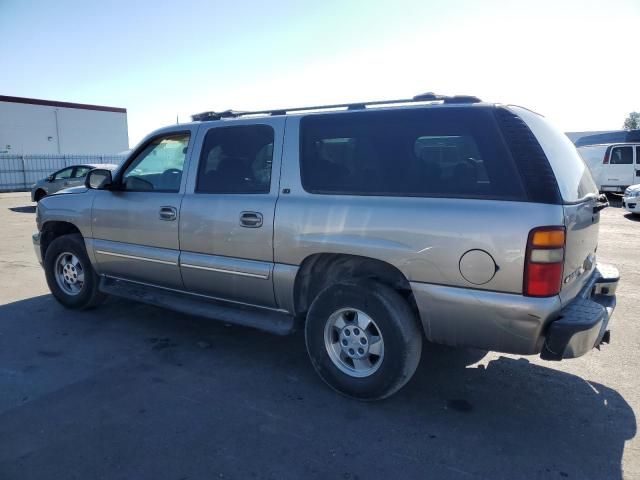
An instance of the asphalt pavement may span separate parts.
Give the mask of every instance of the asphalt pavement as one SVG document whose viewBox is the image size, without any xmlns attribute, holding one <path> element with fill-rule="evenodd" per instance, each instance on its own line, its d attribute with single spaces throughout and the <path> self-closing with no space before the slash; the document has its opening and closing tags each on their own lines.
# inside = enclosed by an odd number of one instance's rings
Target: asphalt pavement
<svg viewBox="0 0 640 480">
<path fill-rule="evenodd" d="M 426 345 L 416 376 L 396 396 L 381 402 L 365 403 L 341 397 L 323 384 L 307 360 L 302 334 L 284 337 L 179 314 L 115 298 L 94 310 L 77 312 L 65 309 L 49 295 L 42 270 L 35 259 L 30 236 L 35 231 L 34 206 L 26 194 L 0 194 L 0 479 L 307 479 L 519 478 L 640 479 L 640 442 L 636 435 L 640 398 L 639 319 L 640 251 L 640 222 L 614 206 L 603 211 L 598 259 L 619 266 L 622 276 L 613 323 L 612 344 L 578 359 L 556 363 L 539 359 Z"/>
</svg>

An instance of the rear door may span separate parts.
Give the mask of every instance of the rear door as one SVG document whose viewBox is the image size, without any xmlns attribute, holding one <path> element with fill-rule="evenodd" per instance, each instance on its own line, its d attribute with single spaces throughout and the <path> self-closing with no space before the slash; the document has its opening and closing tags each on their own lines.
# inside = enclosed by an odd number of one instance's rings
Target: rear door
<svg viewBox="0 0 640 480">
<path fill-rule="evenodd" d="M 214 297 L 266 307 L 275 307 L 272 275 L 273 269 L 273 227 L 275 206 L 278 198 L 280 164 L 285 118 L 272 118 L 250 121 L 216 122 L 202 128 L 198 136 L 199 151 L 195 152 L 186 193 L 182 205 L 180 228 L 180 262 L 182 276 L 186 290 Z"/>
<path fill-rule="evenodd" d="M 81 165 L 82 166 L 75 166 L 72 176 L 68 181 L 67 186 L 69 187 L 76 186 L 80 186 L 84 184 L 86 174 L 94 167 Z"/>
<path fill-rule="evenodd" d="M 50 183 L 48 189 L 48 194 L 54 193 L 58 191 L 70 187 L 69 183 L 72 179 L 73 173 L 75 167 L 71 166 L 73 167 L 68 167 L 59 171 L 54 174 L 53 179 Z"/>
<path fill-rule="evenodd" d="M 593 212 L 597 202 L 598 189 L 586 165 L 578 153 L 573 143 L 562 132 L 542 116 L 525 109 L 517 107 L 509 108 L 524 120 L 532 131 L 545 152 L 557 181 L 563 203 L 566 239 L 563 281 L 560 297 L 563 302 L 567 302 L 574 298 L 588 279 L 595 266 L 595 254 L 598 242 L 600 212 Z M 628 158 L 626 152 L 619 152 L 620 158 Z M 632 164 L 621 164 L 620 167 L 634 168 Z"/>
<path fill-rule="evenodd" d="M 609 186 L 617 186 L 626 187 L 632 184 L 636 183 L 635 177 L 634 158 L 634 147 L 629 145 L 617 145 L 612 147 L 609 156 L 609 161 L 608 165 L 604 165 L 604 179 L 603 184 Z"/>
</svg>

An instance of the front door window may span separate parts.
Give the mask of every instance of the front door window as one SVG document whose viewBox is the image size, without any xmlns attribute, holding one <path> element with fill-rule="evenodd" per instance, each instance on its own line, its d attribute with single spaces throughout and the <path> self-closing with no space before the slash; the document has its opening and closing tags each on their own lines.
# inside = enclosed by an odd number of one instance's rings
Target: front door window
<svg viewBox="0 0 640 480">
<path fill-rule="evenodd" d="M 124 190 L 133 191 L 179 192 L 190 135 L 186 133 L 179 133 L 157 138 L 151 141 L 138 155 L 126 169 L 122 178 L 122 185 Z"/>
</svg>

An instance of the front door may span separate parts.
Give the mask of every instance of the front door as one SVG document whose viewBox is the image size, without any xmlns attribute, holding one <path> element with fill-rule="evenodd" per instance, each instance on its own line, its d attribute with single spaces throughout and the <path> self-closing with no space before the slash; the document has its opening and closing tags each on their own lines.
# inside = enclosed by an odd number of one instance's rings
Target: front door
<svg viewBox="0 0 640 480">
<path fill-rule="evenodd" d="M 612 147 L 608 166 L 603 166 L 604 176 L 602 184 L 609 186 L 621 186 L 625 187 L 635 183 L 634 154 L 633 146 L 623 146 L 622 145 Z"/>
<path fill-rule="evenodd" d="M 275 306 L 272 275 L 273 269 L 273 220 L 278 191 L 279 170 L 284 124 L 284 117 L 250 122 L 234 122 L 234 126 L 217 126 L 200 132 L 198 142 L 201 146 L 197 163 L 194 154 L 187 191 L 183 200 L 180 227 L 181 256 L 180 260 L 182 276 L 186 289 L 210 296 L 256 305 L 270 307 Z"/>
<path fill-rule="evenodd" d="M 192 132 L 188 130 L 154 137 L 137 150 L 114 181 L 114 188 L 110 190 L 96 190 L 92 209 L 93 249 L 100 274 L 177 289 L 183 288 L 178 264 L 179 256 L 179 226 L 180 205 L 184 190 L 183 171 L 185 167 Z"/>
</svg>

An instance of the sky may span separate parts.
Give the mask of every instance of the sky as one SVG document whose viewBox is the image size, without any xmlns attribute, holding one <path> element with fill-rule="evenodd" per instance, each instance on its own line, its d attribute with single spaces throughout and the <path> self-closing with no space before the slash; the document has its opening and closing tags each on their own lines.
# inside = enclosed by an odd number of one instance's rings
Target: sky
<svg viewBox="0 0 640 480">
<path fill-rule="evenodd" d="M 210 110 L 250 110 L 410 97 L 428 91 L 446 95 L 471 94 L 487 101 L 523 105 L 548 117 L 565 131 L 618 130 L 629 112 L 640 111 L 640 62 L 636 56 L 640 43 L 640 0 L 541 0 L 519 1 L 430 0 L 216 1 L 58 1 L 0 0 L 0 95 L 7 95 L 123 107 L 128 109 L 129 141 L 132 147 L 149 132 L 167 124 L 190 121 L 190 114 Z"/>
</svg>

